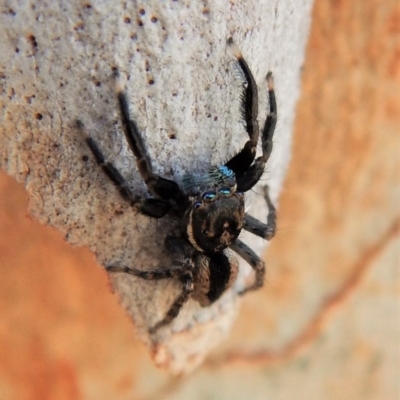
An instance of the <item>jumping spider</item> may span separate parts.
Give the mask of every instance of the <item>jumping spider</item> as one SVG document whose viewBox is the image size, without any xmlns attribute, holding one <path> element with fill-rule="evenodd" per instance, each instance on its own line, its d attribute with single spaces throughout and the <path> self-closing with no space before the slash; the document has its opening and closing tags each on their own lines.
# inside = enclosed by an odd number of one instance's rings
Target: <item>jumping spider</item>
<svg viewBox="0 0 400 400">
<path fill-rule="evenodd" d="M 272 141 L 277 119 L 277 110 L 272 75 L 270 71 L 267 76 L 270 109 L 262 133 L 262 155 L 255 159 L 257 145 L 259 137 L 259 128 L 257 120 L 258 108 L 258 93 L 255 80 L 244 58 L 232 39 L 228 39 L 228 44 L 232 49 L 244 77 L 241 111 L 249 138 L 242 150 L 222 166 L 212 167 L 204 174 L 187 175 L 180 184 L 161 177 L 154 173 L 142 138 L 135 122 L 130 116 L 127 95 L 118 83 L 117 94 L 126 139 L 136 159 L 137 167 L 152 197 L 148 198 L 141 198 L 133 194 L 129 185 L 112 163 L 107 161 L 96 142 L 86 134 L 86 142 L 98 164 L 116 186 L 123 198 L 141 213 L 153 218 L 161 218 L 168 214 L 178 222 L 180 229 L 180 234 L 170 232 L 165 239 L 165 246 L 176 266 L 147 271 L 123 266 L 106 266 L 107 271 L 128 273 L 146 280 L 157 280 L 171 278 L 180 280 L 182 284 L 182 292 L 175 300 L 164 318 L 151 328 L 151 333 L 168 324 L 176 317 L 187 300 L 191 297 L 199 302 L 201 306 L 208 306 L 219 298 L 235 281 L 238 270 L 238 263 L 233 252 L 238 254 L 251 265 L 255 272 L 255 282 L 239 294 L 259 288 L 263 285 L 265 270 L 264 264 L 256 254 L 238 238 L 242 229 L 269 240 L 274 236 L 276 227 L 276 212 L 265 187 L 264 194 L 269 210 L 266 224 L 245 213 L 244 193 L 252 188 L 259 180 L 263 173 L 273 147 Z M 114 70 L 115 79 L 119 82 L 118 71 Z M 78 127 L 84 132 L 83 124 L 78 121 Z"/>
</svg>

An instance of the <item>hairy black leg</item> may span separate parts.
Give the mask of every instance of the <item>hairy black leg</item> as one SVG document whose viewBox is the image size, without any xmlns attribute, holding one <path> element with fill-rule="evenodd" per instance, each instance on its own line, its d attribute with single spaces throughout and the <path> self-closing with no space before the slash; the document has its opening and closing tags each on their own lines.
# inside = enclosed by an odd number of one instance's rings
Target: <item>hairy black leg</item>
<svg viewBox="0 0 400 400">
<path fill-rule="evenodd" d="M 237 177 L 243 175 L 251 165 L 256 155 L 256 149 L 259 137 L 259 128 L 257 119 L 258 113 L 258 92 L 256 83 L 252 74 L 238 47 L 233 42 L 232 38 L 228 38 L 227 44 L 231 47 L 240 67 L 245 79 L 245 83 L 243 86 L 243 93 L 241 99 L 241 108 L 242 116 L 245 122 L 245 127 L 250 139 L 246 143 L 243 149 L 239 153 L 226 163 L 227 167 L 234 171 Z"/>
<path fill-rule="evenodd" d="M 264 197 L 266 201 L 268 208 L 267 224 L 263 223 L 257 219 L 249 215 L 246 215 L 244 224 L 243 228 L 253 234 L 263 238 L 267 240 L 271 240 L 275 234 L 276 230 L 276 210 L 269 196 L 269 190 L 267 184 L 264 188 Z"/>
<path fill-rule="evenodd" d="M 171 268 L 163 269 L 162 268 L 155 270 L 144 271 L 132 268 L 117 266 L 112 266 L 106 267 L 106 270 L 110 272 L 118 272 L 127 273 L 131 275 L 139 277 L 146 280 L 158 280 L 170 278 L 174 278 L 179 279 L 182 283 L 182 291 L 171 306 L 163 319 L 150 329 L 150 333 L 155 333 L 159 328 L 168 324 L 178 315 L 182 307 L 188 300 L 194 288 L 193 281 L 193 273 L 190 265 L 185 264 L 180 266 Z"/>
<path fill-rule="evenodd" d="M 269 71 L 266 76 L 268 87 L 269 101 L 269 105 L 270 109 L 266 120 L 263 128 L 262 139 L 262 151 L 263 153 L 262 158 L 267 162 L 269 158 L 272 151 L 273 145 L 273 138 L 277 121 L 277 106 L 274 88 L 274 83 L 272 73 L 273 72 Z"/>
<path fill-rule="evenodd" d="M 177 297 L 165 316 L 165 317 L 150 329 L 150 333 L 154 333 L 161 327 L 169 324 L 172 320 L 176 318 L 180 311 L 183 305 L 186 303 L 194 289 L 192 271 L 189 270 L 183 274 L 180 278 L 182 283 L 182 290 L 181 294 Z"/>
<path fill-rule="evenodd" d="M 109 272 L 115 272 L 126 273 L 140 278 L 146 280 L 159 280 L 171 278 L 180 278 L 182 274 L 182 266 L 173 267 L 169 268 L 161 268 L 153 270 L 137 270 L 139 269 L 123 266 L 107 266 L 106 269 Z"/>
<path fill-rule="evenodd" d="M 277 108 L 272 73 L 268 72 L 266 79 L 268 84 L 269 101 L 270 109 L 264 125 L 262 136 L 262 155 L 256 159 L 254 163 L 244 174 L 237 177 L 237 190 L 240 191 L 245 192 L 251 189 L 259 180 L 264 172 L 265 166 L 271 154 L 273 146 L 273 137 L 277 121 Z"/>
<path fill-rule="evenodd" d="M 257 256 L 253 250 L 240 240 L 238 239 L 229 247 L 233 250 L 238 254 L 252 267 L 255 272 L 255 280 L 253 284 L 239 292 L 240 296 L 247 292 L 251 290 L 255 290 L 263 286 L 265 273 L 265 265 L 263 261 Z"/>
<path fill-rule="evenodd" d="M 130 117 L 129 108 L 129 103 L 126 94 L 122 88 L 119 81 L 119 74 L 118 70 L 114 70 L 114 75 L 117 85 L 117 93 L 125 135 L 129 146 L 135 156 L 138 169 L 150 192 L 154 195 L 164 200 L 175 200 L 178 204 L 182 204 L 184 196 L 176 182 L 163 178 L 158 175 L 153 173 L 150 159 L 145 149 L 143 141 L 136 124 Z"/>
<path fill-rule="evenodd" d="M 158 199 L 143 199 L 133 194 L 126 180 L 122 176 L 112 163 L 106 161 L 104 156 L 101 151 L 96 142 L 87 134 L 81 121 L 76 121 L 77 126 L 85 136 L 85 140 L 97 163 L 109 178 L 115 185 L 124 199 L 127 201 L 141 213 L 154 218 L 160 218 L 166 215 L 171 208 L 171 204 L 165 201 Z"/>
<path fill-rule="evenodd" d="M 131 275 L 139 277 L 146 280 L 159 280 L 171 278 L 179 279 L 182 283 L 182 291 L 173 303 L 163 319 L 150 329 L 150 333 L 156 332 L 159 328 L 168 324 L 178 315 L 183 305 L 186 303 L 194 289 L 193 278 L 193 256 L 196 252 L 192 246 L 184 239 L 168 235 L 165 241 L 165 245 L 171 256 L 174 262 L 178 263 L 178 266 L 167 268 L 160 268 L 153 270 L 144 271 L 123 266 L 109 266 L 105 269 L 110 272 L 118 272 L 127 273 Z"/>
<path fill-rule="evenodd" d="M 144 271 L 133 268 L 121 266 L 109 266 L 105 269 L 110 272 L 121 272 L 130 274 L 146 280 L 158 280 L 170 278 L 180 278 L 180 277 L 184 271 L 192 269 L 191 265 L 193 264 L 193 257 L 196 251 L 185 239 L 178 237 L 168 235 L 165 240 L 164 244 L 170 255 L 173 261 L 180 265 L 168 268 L 161 267 L 157 269 Z"/>
</svg>

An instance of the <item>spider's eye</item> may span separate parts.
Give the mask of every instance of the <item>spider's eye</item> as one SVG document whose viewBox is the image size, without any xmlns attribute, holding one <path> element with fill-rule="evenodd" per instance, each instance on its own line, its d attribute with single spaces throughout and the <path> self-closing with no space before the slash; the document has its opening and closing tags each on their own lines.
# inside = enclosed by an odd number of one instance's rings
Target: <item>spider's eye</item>
<svg viewBox="0 0 400 400">
<path fill-rule="evenodd" d="M 223 195 L 227 196 L 231 194 L 231 189 L 229 188 L 221 188 L 219 191 L 219 193 L 223 194 Z"/>
<path fill-rule="evenodd" d="M 210 192 L 205 192 L 202 197 L 204 199 L 202 200 L 209 201 L 213 201 L 216 197 L 216 192 L 212 191 L 208 191 Z"/>
<path fill-rule="evenodd" d="M 199 202 L 194 203 L 194 208 L 199 208 L 202 204 L 202 202 L 198 201 Z"/>
</svg>

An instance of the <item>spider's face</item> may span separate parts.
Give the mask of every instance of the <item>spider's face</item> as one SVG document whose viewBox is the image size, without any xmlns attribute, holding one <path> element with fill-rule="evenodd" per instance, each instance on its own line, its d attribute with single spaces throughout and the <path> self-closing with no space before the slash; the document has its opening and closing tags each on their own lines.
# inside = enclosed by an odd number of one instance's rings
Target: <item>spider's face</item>
<svg viewBox="0 0 400 400">
<path fill-rule="evenodd" d="M 205 252 L 214 252 L 221 251 L 229 246 L 232 242 L 236 240 L 242 229 L 245 216 L 244 203 L 244 195 L 240 192 L 234 192 L 232 188 L 218 188 L 220 189 L 204 192 L 199 198 L 194 200 L 185 217 L 186 230 L 187 236 L 190 242 L 197 250 Z"/>
</svg>

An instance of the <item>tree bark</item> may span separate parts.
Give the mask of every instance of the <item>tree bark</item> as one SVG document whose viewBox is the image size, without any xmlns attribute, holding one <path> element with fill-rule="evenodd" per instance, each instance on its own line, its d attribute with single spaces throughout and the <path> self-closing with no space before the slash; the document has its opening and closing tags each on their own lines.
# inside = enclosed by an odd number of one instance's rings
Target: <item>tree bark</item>
<svg viewBox="0 0 400 400">
<path fill-rule="evenodd" d="M 167 217 L 157 222 L 134 212 L 95 163 L 75 125 L 77 119 L 81 120 L 107 156 L 130 182 L 135 194 L 147 195 L 123 136 L 111 72 L 113 67 L 118 67 L 131 103 L 131 113 L 143 135 L 155 172 L 170 179 L 177 179 L 187 172 L 200 172 L 226 161 L 241 148 L 247 139 L 239 113 L 241 79 L 236 72 L 231 54 L 226 51 L 226 39 L 232 35 L 252 70 L 259 87 L 259 118 L 261 126 L 266 116 L 267 104 L 266 73 L 273 70 L 278 104 L 278 119 L 273 152 L 265 175 L 271 190 L 272 199 L 276 203 L 290 156 L 291 134 L 307 35 L 309 29 L 312 1 L 264 1 L 238 2 L 149 1 L 144 4 L 100 1 L 83 3 L 75 1 L 8 2 L 1 5 L 0 28 L 0 107 L 0 166 L 26 187 L 29 193 L 31 214 L 40 221 L 61 230 L 70 244 L 90 247 L 101 265 L 120 265 L 148 269 L 170 265 L 162 246 L 171 222 Z M 235 317 L 237 306 L 236 287 L 210 307 L 204 308 L 190 300 L 172 325 L 150 336 L 147 329 L 161 319 L 180 290 L 180 283 L 171 281 L 147 282 L 122 274 L 115 274 L 110 278 L 124 308 L 133 319 L 138 334 L 148 345 L 156 363 L 175 373 L 191 371 L 226 336 Z M 248 212 L 262 220 L 266 219 L 267 209 L 261 195 L 263 182 L 248 195 Z M 263 241 L 243 235 L 246 242 L 259 254 L 265 245 Z M 241 262 L 242 272 L 238 285 L 248 276 L 250 270 Z"/>
</svg>

